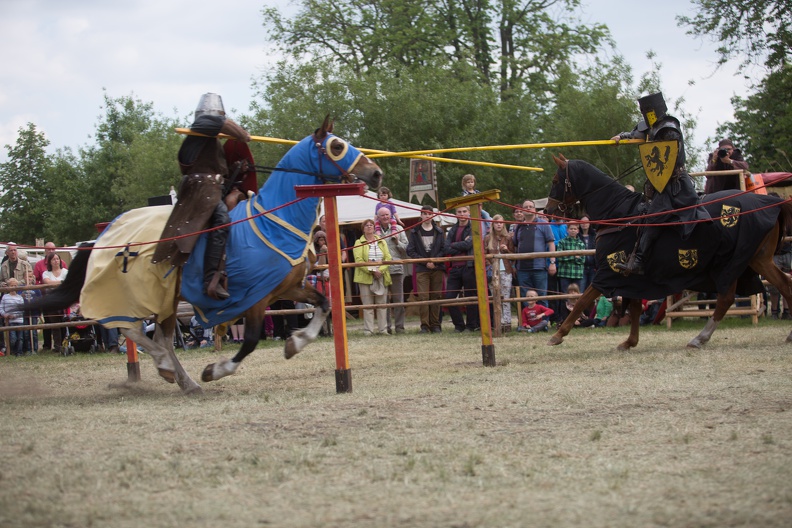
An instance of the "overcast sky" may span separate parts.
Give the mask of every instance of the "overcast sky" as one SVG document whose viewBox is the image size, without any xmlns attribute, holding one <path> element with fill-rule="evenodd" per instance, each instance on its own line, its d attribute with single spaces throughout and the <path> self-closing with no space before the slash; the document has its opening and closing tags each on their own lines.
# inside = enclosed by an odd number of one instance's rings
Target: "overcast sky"
<svg viewBox="0 0 792 528">
<path fill-rule="evenodd" d="M 274 64 L 261 22 L 260 9 L 266 4 L 289 8 L 290 0 L 234 0 L 222 3 L 192 0 L 0 0 L 0 46 L 4 56 L 0 68 L 0 147 L 15 143 L 19 129 L 31 121 L 52 142 L 51 149 L 66 147 L 78 148 L 88 143 L 101 115 L 104 89 L 114 98 L 131 95 L 153 104 L 157 112 L 182 116 L 192 112 L 202 92 L 220 92 L 228 111 L 246 112 L 253 97 L 251 82 Z M 698 126 L 694 133 L 697 145 L 704 146 L 708 137 L 713 138 L 717 124 L 733 119 L 730 97 L 747 94 L 747 84 L 731 67 L 715 72 L 715 45 L 689 37 L 676 25 L 675 14 L 692 14 L 690 1 L 583 0 L 586 6 L 580 14 L 584 21 L 607 23 L 619 50 L 633 68 L 636 78 L 652 66 L 645 53 L 651 48 L 662 65 L 662 83 L 667 99 L 685 97 L 685 109 L 698 117 Z M 550 141 L 573 140 L 577 138 L 546 138 Z M 0 160 L 7 160 L 5 147 L 1 149 Z M 250 131 L 255 135 L 268 135 L 266 131 Z M 709 151 L 715 146 L 706 142 Z"/>
</svg>

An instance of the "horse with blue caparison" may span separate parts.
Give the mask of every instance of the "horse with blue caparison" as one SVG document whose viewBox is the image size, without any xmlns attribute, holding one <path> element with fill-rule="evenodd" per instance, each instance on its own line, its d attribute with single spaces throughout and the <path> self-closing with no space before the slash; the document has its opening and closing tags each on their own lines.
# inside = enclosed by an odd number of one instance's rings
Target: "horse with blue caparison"
<svg viewBox="0 0 792 528">
<path fill-rule="evenodd" d="M 316 338 L 330 310 L 330 302 L 304 279 L 316 262 L 312 249 L 312 230 L 318 220 L 320 197 L 297 198 L 295 185 L 364 182 L 369 188 L 379 188 L 383 175 L 379 166 L 342 138 L 332 134 L 333 124 L 327 117 L 321 127 L 289 150 L 257 193 L 238 203 L 229 213 L 232 222 L 226 249 L 225 270 L 228 276 L 228 299 L 212 299 L 204 293 L 203 265 L 207 234 L 201 234 L 189 258 L 183 267 L 151 262 L 158 240 L 174 206 L 168 205 L 142 208 L 123 213 L 112 222 L 94 243 L 80 248 L 63 283 L 29 309 L 55 310 L 65 308 L 79 301 L 83 315 L 108 327 L 117 327 L 125 336 L 141 346 L 152 357 L 160 375 L 168 382 L 176 382 L 184 393 L 200 392 L 201 388 L 183 369 L 173 350 L 173 336 L 176 320 L 176 309 L 180 296 L 192 304 L 198 318 L 204 326 L 214 326 L 245 317 L 244 341 L 235 356 L 206 366 L 201 379 L 208 382 L 233 374 L 247 355 L 254 350 L 260 338 L 266 308 L 280 298 L 314 305 L 314 314 L 308 326 L 293 333 L 285 342 L 284 356 L 290 359 Z M 157 324 L 153 340 L 146 336 L 140 324 L 154 314 Z"/>
<path fill-rule="evenodd" d="M 760 275 L 776 287 L 788 303 L 792 303 L 792 280 L 773 263 L 773 255 L 779 250 L 782 239 L 792 226 L 792 203 L 775 197 L 737 191 L 723 191 L 703 196 L 698 205 L 707 209 L 710 219 L 698 224 L 691 235 L 684 241 L 673 228 L 663 229 L 646 261 L 646 273 L 625 275 L 616 265 L 625 263 L 636 245 L 637 235 L 641 225 L 651 224 L 651 217 L 642 216 L 644 195 L 631 191 L 592 165 L 582 160 L 568 160 L 561 155 L 553 158 L 558 168 L 554 176 L 546 210 L 548 214 L 563 214 L 573 205 L 579 202 L 592 222 L 599 225 L 595 253 L 597 271 L 592 283 L 577 301 L 574 309 L 550 339 L 548 345 L 559 345 L 570 331 L 583 310 L 603 294 L 608 297 L 618 296 L 629 300 L 631 328 L 628 338 L 617 346 L 619 350 L 628 350 L 638 344 L 641 299 L 657 299 L 686 290 L 717 293 L 716 307 L 702 331 L 686 345 L 698 349 L 709 340 L 737 295 L 749 295 L 764 292 Z M 791 332 L 785 339 L 792 343 Z"/>
</svg>

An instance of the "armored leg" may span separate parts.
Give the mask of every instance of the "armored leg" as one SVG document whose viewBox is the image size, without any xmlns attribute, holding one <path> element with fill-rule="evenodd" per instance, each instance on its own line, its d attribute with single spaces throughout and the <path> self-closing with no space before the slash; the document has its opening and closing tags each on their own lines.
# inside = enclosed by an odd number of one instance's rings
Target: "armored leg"
<svg viewBox="0 0 792 528">
<path fill-rule="evenodd" d="M 225 250 L 229 228 L 228 226 L 212 231 L 208 235 L 207 246 L 204 259 L 204 291 L 209 297 L 220 300 L 229 298 L 229 294 L 221 282 L 222 277 L 224 272 L 221 265 L 225 257 Z M 223 201 L 219 202 L 212 215 L 211 220 L 211 228 L 229 223 L 228 209 Z"/>
</svg>

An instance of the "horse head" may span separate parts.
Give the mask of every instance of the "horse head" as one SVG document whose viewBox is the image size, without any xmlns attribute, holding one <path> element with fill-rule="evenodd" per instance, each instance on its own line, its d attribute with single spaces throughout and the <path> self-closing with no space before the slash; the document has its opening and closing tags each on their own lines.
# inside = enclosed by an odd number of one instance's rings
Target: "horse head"
<svg viewBox="0 0 792 528">
<path fill-rule="evenodd" d="M 573 194 L 568 171 L 568 165 L 569 161 L 560 153 L 558 157 L 554 156 L 552 157 L 558 168 L 553 178 L 550 192 L 548 196 L 548 201 L 545 210 L 548 214 L 553 214 L 557 210 L 561 211 L 562 213 L 566 211 L 568 207 L 576 203 L 579 199 Z"/>
<path fill-rule="evenodd" d="M 324 145 L 327 156 L 341 171 L 341 182 L 348 183 L 362 182 L 369 188 L 376 189 L 381 186 L 383 175 L 382 170 L 377 164 L 350 145 L 344 140 L 332 134 L 334 123 L 328 113 L 321 127 L 316 130 L 313 135 L 314 142 L 318 145 Z M 338 164 L 351 153 L 358 153 L 359 155 L 349 167 L 345 169 Z"/>
</svg>

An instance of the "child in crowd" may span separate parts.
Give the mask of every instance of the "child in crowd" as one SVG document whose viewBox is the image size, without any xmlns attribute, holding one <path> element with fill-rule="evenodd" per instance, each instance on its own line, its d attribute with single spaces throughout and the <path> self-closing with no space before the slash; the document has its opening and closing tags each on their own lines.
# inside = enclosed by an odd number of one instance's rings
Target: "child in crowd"
<svg viewBox="0 0 792 528">
<path fill-rule="evenodd" d="M 402 226 L 404 226 L 403 222 L 399 218 L 395 205 L 392 201 L 392 194 L 389 188 L 383 186 L 379 188 L 378 194 L 379 202 L 375 206 L 375 218 L 380 208 L 385 207 L 390 211 L 392 222 Z"/>
<path fill-rule="evenodd" d="M 642 313 L 639 321 L 641 325 L 650 325 L 654 323 L 664 299 L 660 299 L 650 300 L 646 299 L 642 299 Z"/>
<path fill-rule="evenodd" d="M 38 350 L 38 332 L 34 330 L 24 331 L 23 350 L 26 353 L 36 354 Z M 42 294 L 41 290 L 26 290 L 19 292 L 25 302 L 29 303 L 40 298 Z M 24 318 L 24 325 L 33 325 L 37 323 L 40 315 L 40 312 L 28 313 Z M 27 275 L 27 279 L 24 285 L 35 285 L 36 281 L 34 271 L 30 270 Z"/>
<path fill-rule="evenodd" d="M 0 301 L 0 314 L 3 318 L 6 326 L 14 327 L 23 325 L 23 314 L 21 310 L 24 301 L 17 290 L 15 290 L 5 293 Z M 8 355 L 24 356 L 23 347 L 24 332 L 13 330 L 9 330 L 9 346 Z M 20 285 L 16 278 L 11 277 L 7 281 L 8 288 L 15 288 Z"/>
<path fill-rule="evenodd" d="M 583 276 L 585 261 L 585 256 L 581 255 L 574 256 L 570 255 L 556 257 L 557 263 L 557 275 L 559 279 L 561 291 L 566 292 L 571 284 L 575 283 L 579 284 Z M 567 236 L 560 240 L 556 248 L 557 251 L 580 251 L 585 250 L 585 245 L 582 239 L 578 237 L 580 228 L 578 224 L 572 223 L 567 226 Z"/>
<path fill-rule="evenodd" d="M 548 331 L 549 327 L 549 317 L 555 314 L 553 310 L 537 303 L 537 301 L 532 299 L 538 297 L 538 293 L 534 290 L 529 290 L 525 296 L 528 297 L 527 306 L 522 310 L 521 330 L 533 333 L 541 331 Z"/>
<path fill-rule="evenodd" d="M 607 323 L 608 319 L 613 311 L 613 302 L 609 299 L 603 295 L 601 295 L 598 300 L 596 310 L 596 314 L 594 320 L 595 324 L 599 327 L 605 327 Z"/>
<path fill-rule="evenodd" d="M 476 180 L 474 174 L 467 174 L 462 177 L 461 183 L 462 191 L 462 196 L 481 193 L 476 188 Z M 488 212 L 483 209 L 483 206 L 480 210 L 481 217 L 484 222 L 482 222 L 482 229 L 481 231 L 483 237 L 488 233 L 492 217 Z"/>
<path fill-rule="evenodd" d="M 559 324 L 564 322 L 568 316 L 573 310 L 578 299 L 576 298 L 571 298 L 566 300 L 562 308 L 561 307 L 558 319 Z M 583 312 L 574 323 L 574 327 L 592 327 L 596 324 L 594 320 L 589 318 L 587 313 Z M 581 294 L 577 283 L 572 282 L 568 287 L 566 291 L 567 294 Z"/>
</svg>

